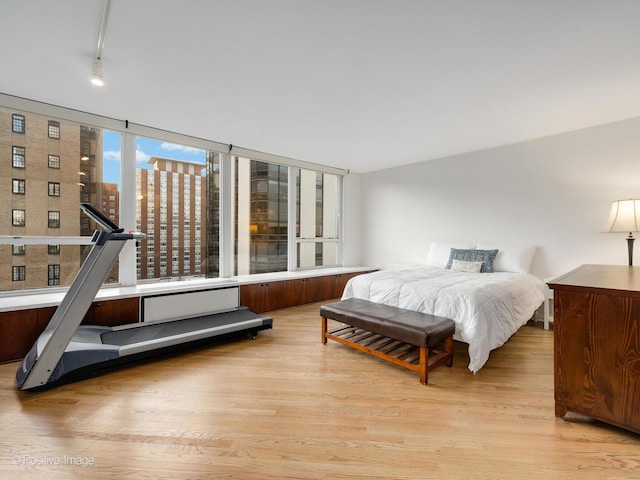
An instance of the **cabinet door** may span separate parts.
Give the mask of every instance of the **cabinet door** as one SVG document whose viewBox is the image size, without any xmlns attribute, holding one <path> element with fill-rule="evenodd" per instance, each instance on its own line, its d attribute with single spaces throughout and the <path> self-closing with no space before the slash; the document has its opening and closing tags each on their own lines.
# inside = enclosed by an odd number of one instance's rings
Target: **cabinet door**
<svg viewBox="0 0 640 480">
<path fill-rule="evenodd" d="M 113 326 L 135 323 L 139 321 L 139 298 L 129 298 L 105 301 L 97 301 L 92 304 L 85 320 L 90 320 L 94 325 Z"/>
<path fill-rule="evenodd" d="M 35 342 L 42 330 L 38 328 L 37 314 L 37 310 L 34 309 L 30 310 L 25 310 L 0 313 L 0 361 L 11 361 L 20 359 L 26 354 Z"/>
<path fill-rule="evenodd" d="M 323 276 L 321 277 L 312 277 L 304 279 L 304 303 L 313 303 L 331 298 L 334 288 L 335 280 L 334 276 Z"/>
<path fill-rule="evenodd" d="M 44 331 L 54 314 L 58 307 L 44 307 L 37 309 L 37 320 L 38 328 L 40 332 Z"/>
<path fill-rule="evenodd" d="M 286 283 L 287 287 L 286 290 L 287 302 L 287 306 L 290 307 L 300 305 L 304 303 L 304 299 L 305 285 L 304 279 L 297 279 L 295 280 L 288 280 Z"/>
<path fill-rule="evenodd" d="M 248 307 L 252 312 L 259 313 L 286 308 L 295 305 L 294 301 L 288 288 L 289 281 L 275 281 L 256 284 L 242 285 L 240 288 L 240 305 Z"/>
<path fill-rule="evenodd" d="M 289 307 L 291 306 L 287 291 L 288 283 L 287 281 L 276 281 L 274 282 L 268 282 L 263 284 L 264 296 L 264 311 L 271 311 Z"/>
<path fill-rule="evenodd" d="M 249 284 L 240 286 L 240 305 L 245 306 L 255 313 L 261 313 L 265 311 L 265 294 L 263 284 Z"/>
</svg>

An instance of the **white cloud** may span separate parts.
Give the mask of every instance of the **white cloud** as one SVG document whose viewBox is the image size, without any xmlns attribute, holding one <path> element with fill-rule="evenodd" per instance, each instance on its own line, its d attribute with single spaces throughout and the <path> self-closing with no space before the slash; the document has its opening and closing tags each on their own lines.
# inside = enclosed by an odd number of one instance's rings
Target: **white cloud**
<svg viewBox="0 0 640 480">
<path fill-rule="evenodd" d="M 120 161 L 121 159 L 121 152 L 119 151 L 104 151 L 103 154 L 103 159 L 106 160 Z"/>
<path fill-rule="evenodd" d="M 120 161 L 121 159 L 121 151 L 103 151 L 103 160 Z M 139 149 L 136 149 L 136 162 L 144 163 L 148 161 L 151 157 L 150 155 Z"/>
<path fill-rule="evenodd" d="M 202 152 L 202 149 L 181 145 L 176 144 L 167 142 L 162 142 L 160 146 L 163 150 L 172 151 L 179 151 L 189 153 L 198 153 Z"/>
<path fill-rule="evenodd" d="M 151 157 L 151 156 L 147 154 L 143 151 L 139 149 L 136 149 L 136 162 L 138 162 L 143 163 L 148 161 Z"/>
</svg>

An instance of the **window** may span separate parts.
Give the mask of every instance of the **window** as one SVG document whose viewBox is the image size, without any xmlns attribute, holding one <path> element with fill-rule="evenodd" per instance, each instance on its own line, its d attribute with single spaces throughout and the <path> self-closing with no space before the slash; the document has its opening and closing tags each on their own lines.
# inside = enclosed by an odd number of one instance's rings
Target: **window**
<svg viewBox="0 0 640 480">
<path fill-rule="evenodd" d="M 51 138 L 56 139 L 60 139 L 60 123 L 56 121 L 49 121 L 48 124 L 48 137 Z"/>
<path fill-rule="evenodd" d="M 25 281 L 26 279 L 26 266 L 13 266 L 12 269 L 12 281 L 16 282 L 17 281 Z"/>
<path fill-rule="evenodd" d="M 55 245 L 57 236 L 91 236 L 96 225 L 77 209 L 78 202 L 88 202 L 98 207 L 118 225 L 120 212 L 136 216 L 135 228 L 147 234 L 135 252 L 122 251 L 126 262 L 117 262 L 105 282 L 118 282 L 118 270 L 127 272 L 127 282 L 137 281 L 182 280 L 194 277 L 218 277 L 223 269 L 226 275 L 282 271 L 339 265 L 339 215 L 342 171 L 264 154 L 234 148 L 228 155 L 228 146 L 205 140 L 133 126 L 124 133 L 106 130 L 107 123 L 100 117 L 76 111 L 71 117 L 68 110 L 24 100 L 28 107 L 21 111 L 0 106 L 0 123 L 7 127 L 0 135 L 5 160 L 11 154 L 13 169 L 2 170 L 6 209 L 11 209 L 12 220 L 0 224 L 0 235 L 50 235 L 44 244 L 23 250 L 19 247 L 0 249 L 0 260 L 8 267 L 20 262 L 30 273 L 29 288 L 39 288 L 54 284 L 68 285 L 73 276 L 65 273 L 78 271 L 91 245 Z M 7 275 L 0 279 L 0 291 L 25 289 L 25 283 L 13 284 Z M 136 182 L 136 191 L 120 192 L 121 173 Z M 221 215 L 230 220 L 224 236 L 220 230 Z M 44 265 L 55 263 L 49 279 L 44 273 Z M 13 133 L 8 128 L 25 133 L 27 121 L 30 125 L 30 136 Z M 141 132 L 155 132 L 153 139 L 135 135 Z M 30 152 L 30 168 L 26 170 L 26 149 Z M 222 199 L 220 185 L 230 186 Z M 62 118 L 80 118 L 83 124 Z M 221 254 L 231 256 L 221 263 Z M 186 144 L 172 143 L 182 138 Z M 44 198 L 44 183 L 49 196 Z M 26 191 L 26 177 L 31 187 Z M 150 161 L 136 162 L 137 157 Z M 16 252 L 24 257 L 11 257 Z M 65 221 L 60 220 L 64 209 Z"/>
<path fill-rule="evenodd" d="M 26 245 L 20 244 L 16 244 L 12 245 L 12 255 L 21 256 L 25 255 L 26 251 Z"/>
<path fill-rule="evenodd" d="M 14 146 L 12 148 L 12 166 L 15 168 L 25 168 L 26 163 L 25 159 L 26 155 L 25 148 L 26 147 Z"/>
<path fill-rule="evenodd" d="M 51 286 L 59 285 L 60 283 L 60 265 L 58 264 L 50 264 L 52 265 L 48 265 L 48 285 Z"/>
<path fill-rule="evenodd" d="M 297 195 L 296 202 L 297 217 L 296 232 L 297 252 L 298 256 L 296 264 L 298 268 L 306 268 L 334 266 L 339 265 L 338 252 L 338 226 L 337 221 L 338 215 L 337 204 L 339 181 L 336 175 L 303 169 L 299 169 L 296 184 Z"/>
<path fill-rule="evenodd" d="M 234 164 L 235 176 L 235 274 L 240 275 L 284 271 L 288 270 L 288 167 L 235 156 Z"/>
<path fill-rule="evenodd" d="M 25 132 L 25 117 L 22 115 L 17 114 L 13 114 L 12 117 L 12 132 L 16 133 L 20 133 L 24 134 Z"/>
<path fill-rule="evenodd" d="M 24 195 L 25 193 L 25 180 L 23 179 L 13 179 L 12 182 L 12 193 Z"/>
<path fill-rule="evenodd" d="M 48 227 L 51 228 L 60 228 L 60 212 L 58 211 L 49 211 L 48 214 Z"/>
<path fill-rule="evenodd" d="M 21 226 L 21 227 L 25 226 L 26 220 L 26 214 L 25 210 L 21 209 L 13 209 L 12 212 L 12 225 L 15 226 Z"/>
<path fill-rule="evenodd" d="M 184 145 L 169 144 L 143 137 L 137 137 L 136 144 L 142 150 L 156 151 L 165 148 L 172 150 L 172 159 L 161 157 L 150 157 L 147 168 L 136 168 L 136 223 L 139 229 L 147 235 L 145 239 L 141 241 L 136 254 L 137 264 L 136 272 L 139 280 L 168 279 L 180 279 L 210 276 L 205 264 L 194 260 L 196 256 L 204 256 L 205 232 L 195 229 L 195 221 L 200 221 L 205 216 L 210 204 L 208 198 L 206 170 L 206 158 L 209 153 L 204 150 Z M 108 216 L 111 208 L 109 201 L 104 201 Z M 180 259 L 176 258 L 176 252 L 180 252 Z M 118 211 L 113 207 L 113 216 Z M 115 197 L 104 200 L 117 200 Z"/>
<path fill-rule="evenodd" d="M 54 169 L 60 169 L 60 156 L 58 155 L 50 155 L 52 154 L 48 155 L 48 167 Z"/>
<path fill-rule="evenodd" d="M 48 196 L 52 196 L 59 197 L 60 195 L 60 183 L 56 182 L 48 182 Z"/>
</svg>

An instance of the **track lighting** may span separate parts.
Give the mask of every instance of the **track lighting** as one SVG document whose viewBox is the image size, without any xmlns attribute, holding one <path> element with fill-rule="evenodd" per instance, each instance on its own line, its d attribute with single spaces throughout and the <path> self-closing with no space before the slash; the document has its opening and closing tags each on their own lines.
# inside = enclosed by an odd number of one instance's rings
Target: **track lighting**
<svg viewBox="0 0 640 480">
<path fill-rule="evenodd" d="M 102 63 L 100 59 L 96 59 L 94 63 L 92 76 L 91 81 L 92 84 L 100 87 L 104 86 L 104 82 L 102 74 Z"/>
<path fill-rule="evenodd" d="M 102 70 L 102 55 L 108 23 L 111 4 L 111 0 L 105 0 L 103 12 L 97 42 L 96 52 L 91 80 L 92 84 L 100 87 L 104 86 L 104 82 Z"/>
</svg>

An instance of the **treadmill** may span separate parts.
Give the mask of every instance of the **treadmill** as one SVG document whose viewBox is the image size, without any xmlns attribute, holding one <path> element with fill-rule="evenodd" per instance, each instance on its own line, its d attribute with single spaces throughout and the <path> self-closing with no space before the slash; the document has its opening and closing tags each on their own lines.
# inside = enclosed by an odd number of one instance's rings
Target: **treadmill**
<svg viewBox="0 0 640 480">
<path fill-rule="evenodd" d="M 142 322 L 113 327 L 80 325 L 125 243 L 130 240 L 138 241 L 145 238 L 145 234 L 137 232 L 126 233 L 91 204 L 83 203 L 79 207 L 103 229 L 94 231 L 92 238 L 93 247 L 47 326 L 23 360 L 16 374 L 17 383 L 20 390 L 39 389 L 96 375 L 101 369 L 182 348 L 232 337 L 249 334 L 255 339 L 258 331 L 272 328 L 272 318 L 261 316 L 243 307 L 185 319 Z"/>
</svg>

